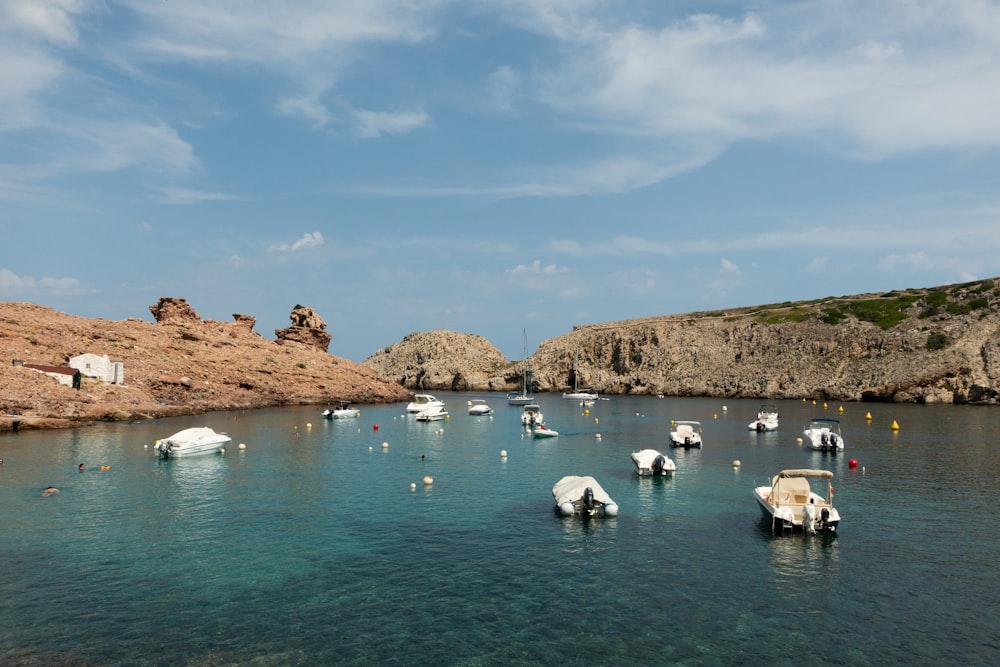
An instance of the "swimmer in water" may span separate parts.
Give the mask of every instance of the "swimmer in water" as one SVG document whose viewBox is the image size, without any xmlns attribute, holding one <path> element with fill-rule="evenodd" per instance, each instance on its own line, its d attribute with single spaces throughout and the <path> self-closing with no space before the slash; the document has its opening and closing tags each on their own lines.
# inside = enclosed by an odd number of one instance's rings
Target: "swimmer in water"
<svg viewBox="0 0 1000 667">
<path fill-rule="evenodd" d="M 42 492 L 42 496 L 44 497 L 52 495 L 59 492 L 59 490 L 53 486 L 49 486 Z"/>
</svg>

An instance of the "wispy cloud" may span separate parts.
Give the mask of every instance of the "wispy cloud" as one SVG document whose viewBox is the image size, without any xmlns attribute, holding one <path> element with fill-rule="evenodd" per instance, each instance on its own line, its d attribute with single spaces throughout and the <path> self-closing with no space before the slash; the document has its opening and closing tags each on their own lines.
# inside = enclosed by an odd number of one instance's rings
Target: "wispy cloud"
<svg viewBox="0 0 1000 667">
<path fill-rule="evenodd" d="M 402 134 L 424 126 L 429 122 L 429 116 L 422 111 L 400 112 L 356 111 L 355 115 L 358 121 L 358 130 L 361 137 L 366 138 L 377 138 L 385 134 Z"/>
<path fill-rule="evenodd" d="M 324 239 L 320 231 L 307 233 L 292 243 L 290 244 L 274 244 L 267 249 L 271 252 L 282 253 L 296 252 L 300 250 L 316 248 L 324 245 Z"/>
<path fill-rule="evenodd" d="M 200 191 L 196 190 L 170 186 L 162 186 L 153 189 L 159 193 L 161 202 L 167 204 L 191 204 L 208 201 L 228 201 L 240 199 L 232 194 Z"/>
<path fill-rule="evenodd" d="M 38 278 L 18 275 L 5 268 L 0 268 L 0 292 L 12 298 L 28 297 L 33 298 L 40 295 L 57 297 L 78 295 L 88 292 L 77 278 L 58 278 L 48 277 Z"/>
</svg>

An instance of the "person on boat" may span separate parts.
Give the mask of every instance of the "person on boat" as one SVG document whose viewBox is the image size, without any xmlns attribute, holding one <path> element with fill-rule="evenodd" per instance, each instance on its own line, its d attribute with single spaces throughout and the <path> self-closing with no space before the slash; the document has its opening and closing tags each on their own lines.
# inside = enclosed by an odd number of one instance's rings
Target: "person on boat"
<svg viewBox="0 0 1000 667">
<path fill-rule="evenodd" d="M 59 492 L 59 490 L 53 486 L 49 486 L 42 492 L 42 496 L 45 497 L 52 495 Z"/>
<path fill-rule="evenodd" d="M 810 533 L 816 533 L 815 529 L 816 509 L 814 503 L 814 499 L 810 498 L 808 503 L 803 508 L 803 528 Z"/>
</svg>

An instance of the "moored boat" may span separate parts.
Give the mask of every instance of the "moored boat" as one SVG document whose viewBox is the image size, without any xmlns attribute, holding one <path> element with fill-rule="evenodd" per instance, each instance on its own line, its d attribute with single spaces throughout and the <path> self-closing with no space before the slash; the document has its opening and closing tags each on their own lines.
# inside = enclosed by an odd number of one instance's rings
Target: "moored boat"
<svg viewBox="0 0 1000 667">
<path fill-rule="evenodd" d="M 473 399 L 468 401 L 468 414 L 475 416 L 489 415 L 493 412 L 492 408 L 482 399 Z"/>
<path fill-rule="evenodd" d="M 810 449 L 826 452 L 835 453 L 845 450 L 845 445 L 840 426 L 840 420 L 833 418 L 813 418 L 803 432 L 804 444 Z"/>
<path fill-rule="evenodd" d="M 776 430 L 779 425 L 779 417 L 776 406 L 770 405 L 763 405 L 758 412 L 757 419 L 752 422 L 748 425 L 748 429 L 760 432 Z"/>
<path fill-rule="evenodd" d="M 544 419 L 539 404 L 532 403 L 524 406 L 521 416 L 522 425 L 529 427 L 534 427 L 544 423 Z"/>
<path fill-rule="evenodd" d="M 562 478 L 553 486 L 552 493 L 557 511 L 564 516 L 573 516 L 592 517 L 602 515 L 608 517 L 616 517 L 618 512 L 618 506 L 594 478 L 590 476 L 567 476 Z"/>
<path fill-rule="evenodd" d="M 702 428 L 700 422 L 696 421 L 675 421 L 670 432 L 670 439 L 672 447 L 695 448 L 702 448 L 702 437 L 701 439 Z"/>
<path fill-rule="evenodd" d="M 673 473 L 676 469 L 676 465 L 673 460 L 654 449 L 645 449 L 631 454 L 631 457 L 636 469 L 637 474 L 641 476 L 665 476 Z"/>
<path fill-rule="evenodd" d="M 765 518 L 771 521 L 772 528 L 775 532 L 801 530 L 809 533 L 824 532 L 836 532 L 840 519 L 839 512 L 832 506 L 833 494 L 832 479 L 833 473 L 825 470 L 807 469 L 790 469 L 781 471 L 771 479 L 771 484 L 755 487 L 753 493 Z M 826 480 L 827 484 L 827 496 L 825 497 L 813 491 L 809 483 L 810 479 Z"/>
<path fill-rule="evenodd" d="M 208 427 L 192 427 L 180 431 L 165 439 L 160 439 L 155 442 L 154 449 L 161 458 L 173 458 L 216 453 L 222 450 L 231 441 L 231 437 L 223 433 L 219 433 Z"/>
<path fill-rule="evenodd" d="M 427 408 L 435 405 L 440 406 L 444 405 L 443 401 L 430 394 L 414 394 L 414 400 L 409 403 L 406 408 L 408 413 L 419 413 Z"/>
<path fill-rule="evenodd" d="M 531 431 L 534 438 L 541 439 L 556 437 L 559 435 L 558 431 L 550 428 L 543 424 L 540 424 Z"/>
<path fill-rule="evenodd" d="M 323 411 L 321 414 L 325 419 L 343 419 L 360 417 L 360 411 L 350 407 L 350 401 L 338 401 L 338 406 L 334 408 L 329 408 Z"/>
<path fill-rule="evenodd" d="M 449 415 L 443 404 L 433 404 L 416 414 L 414 418 L 418 421 L 422 421 L 426 422 L 444 420 L 449 418 Z"/>
</svg>

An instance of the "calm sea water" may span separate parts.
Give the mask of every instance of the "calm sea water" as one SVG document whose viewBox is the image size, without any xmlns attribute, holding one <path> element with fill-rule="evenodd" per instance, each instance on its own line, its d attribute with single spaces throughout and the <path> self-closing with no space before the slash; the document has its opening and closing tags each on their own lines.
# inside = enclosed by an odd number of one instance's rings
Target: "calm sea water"
<svg viewBox="0 0 1000 667">
<path fill-rule="evenodd" d="M 518 414 L 500 395 L 440 393 L 452 415 L 447 422 L 419 423 L 404 415 L 404 405 L 362 406 L 359 420 L 325 421 L 315 407 L 224 413 L 135 424 L 108 424 L 72 431 L 0 434 L 0 495 L 4 510 L 0 544 L 0 663 L 19 665 L 505 665 L 991 665 L 1000 663 L 1000 575 L 998 571 L 1000 486 L 1000 411 L 989 407 L 844 404 L 779 403 L 780 430 L 761 434 L 747 430 L 759 401 L 613 397 L 588 409 L 556 396 L 539 396 L 547 421 L 562 434 L 545 442 L 525 438 Z M 750 491 L 783 467 L 823 467 L 834 472 L 835 502 L 842 516 L 839 536 L 771 536 Z M 554 513 L 550 487 L 566 474 L 593 474 L 620 506 L 618 518 L 585 522 Z M 206 425 L 234 436 L 226 454 L 160 462 L 152 452 L 153 441 L 191 425 Z M 841 456 L 808 452 L 795 441 L 812 416 L 841 416 L 848 449 Z M 628 454 L 645 447 L 659 448 L 677 461 L 673 479 L 637 479 Z M 704 450 L 670 450 L 665 443 L 670 419 L 699 419 L 704 425 Z M 495 408 L 494 417 L 469 417 L 464 409 L 469 398 L 486 398 Z M 51 483 L 62 491 L 47 499 L 39 494 Z"/>
</svg>

